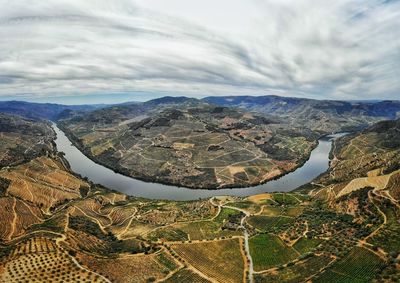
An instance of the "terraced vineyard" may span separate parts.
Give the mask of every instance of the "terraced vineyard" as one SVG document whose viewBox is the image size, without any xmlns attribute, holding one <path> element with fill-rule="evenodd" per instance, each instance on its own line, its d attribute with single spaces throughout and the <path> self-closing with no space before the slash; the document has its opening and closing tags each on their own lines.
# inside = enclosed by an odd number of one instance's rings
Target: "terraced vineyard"
<svg viewBox="0 0 400 283">
<path fill-rule="evenodd" d="M 294 249 L 300 253 L 303 254 L 314 251 L 316 247 L 320 245 L 323 241 L 322 239 L 318 239 L 314 238 L 309 239 L 305 237 L 303 237 L 296 241 L 296 242 L 293 246 Z"/>
<path fill-rule="evenodd" d="M 260 271 L 268 269 L 272 267 L 285 264 L 297 258 L 299 255 L 293 248 L 286 246 L 284 242 L 276 236 L 267 234 L 262 234 L 250 238 L 250 252 L 253 259 L 254 264 L 254 268 L 256 271 Z"/>
<path fill-rule="evenodd" d="M 253 216 L 248 219 L 248 223 L 255 228 L 261 231 L 266 231 L 266 229 L 270 230 L 275 228 L 276 227 L 280 227 L 284 225 L 290 225 L 291 222 L 293 222 L 293 219 L 289 217 L 281 216 L 274 217 L 266 216 L 260 216 L 256 215 L 258 216 Z"/>
<path fill-rule="evenodd" d="M 142 254 L 132 255 L 128 255 L 118 258 L 99 258 L 84 254 L 78 254 L 77 257 L 82 263 L 92 270 L 104 275 L 112 282 L 122 283 L 129 282 L 146 282 L 160 280 L 166 277 L 170 271 L 159 258 L 156 254 L 146 255 Z"/>
<path fill-rule="evenodd" d="M 195 221 L 174 224 L 167 227 L 158 229 L 154 232 L 153 232 L 147 236 L 153 240 L 160 239 L 171 241 L 200 240 L 207 239 L 211 240 L 212 239 L 226 237 L 239 236 L 243 234 L 235 229 L 223 229 L 223 224 L 231 217 L 239 214 L 239 212 L 235 210 L 223 208 L 217 216 L 211 220 Z"/>
<path fill-rule="evenodd" d="M 368 282 L 372 280 L 377 272 L 385 266 L 384 262 L 375 254 L 363 248 L 356 247 L 343 259 L 334 263 L 331 267 L 315 280 L 315 282 Z"/>
<path fill-rule="evenodd" d="M 154 200 L 131 197 L 94 184 L 71 171 L 63 156 L 45 142 L 47 150 L 24 156 L 25 160 L 0 168 L 0 282 L 121 282 L 219 282 L 396 282 L 400 281 L 399 168 L 398 147 L 389 148 L 376 137 L 390 139 L 394 128 L 389 124 L 390 134 L 384 132 L 385 127 L 373 128 L 372 141 L 365 138 L 370 135 L 370 130 L 338 142 L 336 151 L 344 159 L 332 161 L 330 171 L 316 180 L 323 183 L 307 185 L 295 192 L 285 193 L 268 193 L 247 197 L 220 197 L 191 201 Z M 378 159 L 376 163 L 360 161 L 363 167 L 356 171 L 354 178 L 346 175 L 356 160 L 349 160 L 351 154 L 356 154 L 357 148 L 368 142 L 365 159 L 381 152 L 380 158 L 391 157 L 390 164 Z M 11 149 L 10 139 L 3 139 L 2 148 Z M 179 150 L 190 149 L 189 145 L 180 143 L 174 146 Z M 45 139 L 35 140 L 39 144 L 52 138 L 52 133 L 46 133 Z"/>
<path fill-rule="evenodd" d="M 188 282 L 199 283 L 206 283 L 211 282 L 206 279 L 200 276 L 196 273 L 188 269 L 182 269 L 174 274 L 173 276 L 163 281 L 165 283 L 184 283 Z"/>
<path fill-rule="evenodd" d="M 66 170 L 62 164 L 53 159 L 45 157 L 38 157 L 29 162 L 15 167 L 11 170 L 6 170 L 0 171 L 0 177 L 4 178 L 10 181 L 7 193 L 11 195 L 34 204 L 40 207 L 44 213 L 49 213 L 49 210 L 60 204 L 72 199 L 76 199 L 81 197 L 81 191 L 90 189 L 88 183 L 78 178 Z"/>
<path fill-rule="evenodd" d="M 315 274 L 318 274 L 322 268 L 324 268 L 330 264 L 334 260 L 327 256 L 313 256 L 313 257 L 297 263 L 293 265 L 281 268 L 270 272 L 255 275 L 255 282 L 259 283 L 266 282 L 288 282 L 292 283 L 299 282 L 305 282 Z"/>
<path fill-rule="evenodd" d="M 191 265 L 202 273 L 215 279 L 219 282 L 242 282 L 244 275 L 244 264 L 240 249 L 240 245 L 238 239 L 214 241 L 188 244 L 181 244 L 173 245 L 172 248 L 176 253 Z"/>
</svg>

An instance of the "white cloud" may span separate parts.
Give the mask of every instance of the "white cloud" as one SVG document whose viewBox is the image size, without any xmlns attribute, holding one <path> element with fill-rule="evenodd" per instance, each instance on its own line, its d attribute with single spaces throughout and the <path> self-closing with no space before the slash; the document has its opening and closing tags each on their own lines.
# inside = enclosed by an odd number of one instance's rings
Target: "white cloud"
<svg viewBox="0 0 400 283">
<path fill-rule="evenodd" d="M 147 91 L 189 95 L 274 94 L 335 99 L 399 98 L 400 82 L 400 1 L 354 0 L 320 1 L 312 0 L 205 0 L 199 1 L 177 0 L 84 0 L 42 0 L 34 5 L 28 0 L 0 1 L 0 97 L 25 94 L 35 97 L 94 93 Z"/>
</svg>

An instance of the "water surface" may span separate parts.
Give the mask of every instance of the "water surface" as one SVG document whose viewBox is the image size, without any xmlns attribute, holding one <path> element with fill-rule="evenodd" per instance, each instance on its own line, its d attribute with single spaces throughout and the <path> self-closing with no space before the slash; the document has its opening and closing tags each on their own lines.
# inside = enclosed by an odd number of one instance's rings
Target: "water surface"
<svg viewBox="0 0 400 283">
<path fill-rule="evenodd" d="M 128 195 L 153 199 L 184 200 L 195 200 L 201 198 L 208 198 L 214 196 L 247 196 L 275 191 L 286 192 L 290 191 L 313 180 L 316 177 L 327 170 L 329 166 L 329 154 L 332 144 L 332 139 L 345 135 L 341 134 L 331 135 L 320 139 L 317 147 L 313 150 L 309 159 L 303 166 L 279 179 L 271 181 L 261 185 L 245 188 L 223 189 L 216 190 L 192 189 L 155 183 L 146 182 L 122 175 L 96 163 L 87 157 L 73 145 L 63 132 L 53 123 L 53 127 L 57 135 L 56 142 L 58 150 L 65 153 L 65 157 L 70 164 L 72 170 L 81 175 L 88 178 L 93 182 Z"/>
</svg>

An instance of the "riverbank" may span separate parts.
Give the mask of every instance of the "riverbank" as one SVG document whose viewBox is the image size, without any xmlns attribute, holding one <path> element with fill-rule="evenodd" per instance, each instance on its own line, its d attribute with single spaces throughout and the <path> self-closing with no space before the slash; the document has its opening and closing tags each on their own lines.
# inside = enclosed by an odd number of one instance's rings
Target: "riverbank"
<svg viewBox="0 0 400 283">
<path fill-rule="evenodd" d="M 209 182 L 208 186 L 196 185 L 197 186 L 183 185 L 179 182 L 171 182 L 157 176 L 153 176 L 137 175 L 116 163 L 111 164 L 95 155 L 87 148 L 65 127 L 61 124 L 57 124 L 57 126 L 67 137 L 75 147 L 87 157 L 97 164 L 101 165 L 111 170 L 115 173 L 123 175 L 127 177 L 142 181 L 148 183 L 153 183 L 162 184 L 168 186 L 175 186 L 181 188 L 185 188 L 193 190 L 200 190 L 198 189 L 210 190 L 250 188 L 260 186 L 272 181 L 277 180 L 295 171 L 303 166 L 310 159 L 311 153 L 319 144 L 319 139 L 312 146 L 310 150 L 310 154 L 303 158 L 299 159 L 294 167 L 288 170 L 281 171 L 281 173 L 256 183 L 236 184 L 219 185 L 218 183 L 213 184 Z M 321 139 L 325 139 L 327 135 L 320 138 Z"/>
<path fill-rule="evenodd" d="M 158 183 L 146 182 L 123 175 L 95 162 L 80 151 L 68 137 L 53 123 L 53 127 L 57 135 L 56 143 L 58 150 L 65 153 L 65 157 L 71 165 L 72 170 L 83 176 L 88 178 L 94 182 L 132 196 L 157 199 L 180 200 L 195 200 L 201 198 L 206 198 L 223 195 L 238 196 L 243 197 L 268 192 L 281 191 L 285 192 L 290 191 L 310 181 L 320 174 L 327 170 L 329 165 L 329 153 L 331 149 L 332 141 L 325 138 L 320 140 L 317 146 L 311 153 L 308 160 L 302 166 L 278 179 L 257 186 L 241 188 L 227 188 L 215 190 L 201 189 L 192 189 Z"/>
</svg>

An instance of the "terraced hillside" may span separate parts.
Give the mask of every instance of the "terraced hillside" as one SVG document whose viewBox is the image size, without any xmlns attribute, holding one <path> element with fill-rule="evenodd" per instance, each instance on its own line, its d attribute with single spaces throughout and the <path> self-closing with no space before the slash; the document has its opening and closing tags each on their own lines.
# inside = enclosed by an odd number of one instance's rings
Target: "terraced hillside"
<svg viewBox="0 0 400 283">
<path fill-rule="evenodd" d="M 315 187 L 308 186 L 308 189 L 313 188 L 323 185 L 347 186 L 346 191 L 351 187 L 368 186 L 374 186 L 384 187 L 389 179 L 389 175 L 394 171 L 400 169 L 400 119 L 396 120 L 384 121 L 377 123 L 361 132 L 350 135 L 340 139 L 335 142 L 331 155 L 332 159 L 329 170 L 314 181 Z"/>
<path fill-rule="evenodd" d="M 53 150 L 53 146 L 52 141 L 55 135 L 49 123 L 29 119 L 18 116 L 0 113 L 0 166 L 5 166 L 18 164 L 35 157 L 43 155 Z"/>
<path fill-rule="evenodd" d="M 230 108 L 213 106 L 190 99 L 166 98 L 141 104 L 107 108 L 60 122 L 60 126 L 82 151 L 96 161 L 117 171 L 136 178 L 194 188 L 215 188 L 249 186 L 259 184 L 295 169 L 305 161 L 316 144 L 317 135 L 301 127 L 288 127 L 284 120 L 240 111 Z"/>
<path fill-rule="evenodd" d="M 400 225 L 398 220 L 400 211 L 400 175 L 398 167 L 384 165 L 380 173 L 373 167 L 365 177 L 351 176 L 348 170 L 346 184 L 364 177 L 368 186 L 347 188 L 344 184 L 332 181 L 309 192 L 276 193 L 257 195 L 246 198 L 230 197 L 217 197 L 210 199 L 183 202 L 152 200 L 130 197 L 92 183 L 71 172 L 64 158 L 54 149 L 39 157 L 34 156 L 22 163 L 1 168 L 0 220 L 0 282 L 42 281 L 49 282 L 260 282 L 398 282 L 400 278 Z M 385 135 L 387 142 L 398 125 L 390 123 L 378 126 L 379 135 Z M 372 128 L 358 135 L 342 141 L 337 150 L 348 148 L 352 140 L 378 128 Z M 378 139 L 375 146 L 367 150 L 372 153 L 381 149 Z M 52 140 L 53 134 L 48 132 L 48 139 Z M 396 164 L 396 159 L 392 158 L 391 164 Z M 388 181 L 372 179 L 381 177 Z M 397 149 L 394 143 L 392 149 Z"/>
</svg>

